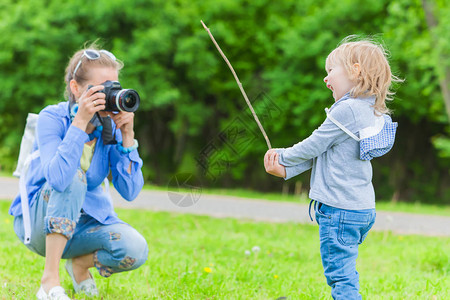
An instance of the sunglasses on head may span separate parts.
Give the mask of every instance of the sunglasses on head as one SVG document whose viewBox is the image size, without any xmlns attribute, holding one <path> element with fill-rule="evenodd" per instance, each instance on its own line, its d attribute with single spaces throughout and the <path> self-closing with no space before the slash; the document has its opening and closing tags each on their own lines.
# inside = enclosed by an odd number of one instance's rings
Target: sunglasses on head
<svg viewBox="0 0 450 300">
<path fill-rule="evenodd" d="M 72 78 L 75 78 L 75 75 L 77 71 L 81 65 L 83 57 L 87 57 L 90 60 L 96 60 L 100 58 L 101 57 L 101 53 L 105 54 L 113 60 L 116 61 L 116 57 L 110 52 L 106 50 L 101 50 L 87 49 L 86 51 L 85 49 L 75 69 L 74 70 Z"/>
</svg>

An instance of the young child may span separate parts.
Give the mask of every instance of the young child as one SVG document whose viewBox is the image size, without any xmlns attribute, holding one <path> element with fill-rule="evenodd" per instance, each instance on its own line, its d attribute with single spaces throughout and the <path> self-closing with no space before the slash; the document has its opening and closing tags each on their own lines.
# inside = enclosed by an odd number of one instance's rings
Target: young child
<svg viewBox="0 0 450 300">
<path fill-rule="evenodd" d="M 370 41 L 359 41 L 349 42 L 345 41 L 328 55 L 326 62 L 327 75 L 324 79 L 327 88 L 331 89 L 335 102 L 327 112 L 327 118 L 309 137 L 289 148 L 281 149 L 271 149 L 265 154 L 264 163 L 267 172 L 275 176 L 282 177 L 286 180 L 312 168 L 311 178 L 310 205 L 314 202 L 316 220 L 319 225 L 320 249 L 325 276 L 328 284 L 332 289 L 332 298 L 337 299 L 362 299 L 359 290 L 359 276 L 356 270 L 356 259 L 358 255 L 358 245 L 363 242 L 375 221 L 375 196 L 372 181 L 372 167 L 369 159 L 380 156 L 389 151 L 393 145 L 397 123 L 393 123 L 387 113 L 386 100 L 390 100 L 394 93 L 389 90 L 392 81 L 400 81 L 391 72 L 386 53 L 382 46 Z"/>
</svg>

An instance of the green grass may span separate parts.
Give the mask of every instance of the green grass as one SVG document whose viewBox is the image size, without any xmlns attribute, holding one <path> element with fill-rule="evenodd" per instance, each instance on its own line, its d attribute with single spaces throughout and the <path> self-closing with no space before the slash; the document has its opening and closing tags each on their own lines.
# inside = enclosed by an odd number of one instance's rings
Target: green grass
<svg viewBox="0 0 450 300">
<path fill-rule="evenodd" d="M 283 224 L 273 224 L 230 219 L 217 219 L 208 217 L 134 210 L 117 210 L 120 217 L 138 229 L 147 240 L 150 248 L 148 260 L 142 267 L 134 271 L 116 274 L 108 279 L 100 278 L 95 271 L 94 276 L 100 291 L 100 299 L 275 299 L 284 296 L 294 299 L 330 299 L 330 289 L 326 284 L 320 260 L 318 232 L 318 227 L 313 225 Z M 450 299 L 450 238 L 395 235 L 388 232 L 372 232 L 361 246 L 357 266 L 360 275 L 361 291 L 363 299 Z M 13 232 L 13 219 L 7 213 L 9 201 L 0 201 L 0 299 L 32 299 L 37 291 L 45 259 L 28 250 L 22 245 Z M 72 288 L 72 284 L 61 263 L 62 284 L 68 291 Z M 251 250 L 257 245 L 261 250 L 256 253 Z M 211 273 L 206 272 L 204 268 L 211 268 Z M 244 254 L 247 249 L 251 255 Z"/>
</svg>

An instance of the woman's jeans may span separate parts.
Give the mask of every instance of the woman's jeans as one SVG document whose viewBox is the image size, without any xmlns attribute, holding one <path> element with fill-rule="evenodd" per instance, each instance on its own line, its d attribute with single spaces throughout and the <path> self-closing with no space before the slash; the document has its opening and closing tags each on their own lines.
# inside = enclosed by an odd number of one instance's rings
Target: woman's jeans
<svg viewBox="0 0 450 300">
<path fill-rule="evenodd" d="M 142 265 L 147 259 L 148 249 L 145 239 L 133 228 L 127 224 L 121 223 L 106 225 L 102 224 L 81 210 L 84 201 L 87 187 L 85 173 L 79 168 L 72 182 L 66 190 L 62 192 L 55 191 L 46 183 L 40 190 L 36 200 L 30 208 L 30 216 L 32 232 L 30 244 L 26 245 L 30 250 L 45 257 L 46 235 L 50 233 L 59 233 L 65 236 L 68 241 L 61 258 L 67 259 L 94 253 L 94 264 L 101 276 L 108 277 L 112 274 L 135 269 Z M 24 230 L 22 215 L 15 217 L 14 224 L 14 229 L 19 239 L 23 242 Z"/>
<path fill-rule="evenodd" d="M 320 249 L 325 276 L 328 284 L 332 289 L 332 295 L 333 299 L 362 299 L 359 290 L 359 275 L 356 269 L 356 261 L 358 254 L 358 246 L 363 242 L 374 223 L 376 215 L 375 209 L 357 210 L 346 210 L 336 208 L 319 203 L 318 207 L 315 212 L 316 220 L 319 225 L 320 245 Z"/>
</svg>

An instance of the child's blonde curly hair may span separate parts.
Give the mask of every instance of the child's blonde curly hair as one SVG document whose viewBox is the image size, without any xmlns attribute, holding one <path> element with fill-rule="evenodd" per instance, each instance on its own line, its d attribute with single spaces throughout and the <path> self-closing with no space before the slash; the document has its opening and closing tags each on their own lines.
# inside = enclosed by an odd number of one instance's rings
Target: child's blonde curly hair
<svg viewBox="0 0 450 300">
<path fill-rule="evenodd" d="M 392 100 L 395 93 L 390 89 L 392 82 L 402 82 L 403 80 L 393 75 L 387 58 L 389 54 L 382 45 L 371 40 L 366 40 L 352 41 L 356 36 L 349 36 L 342 41 L 340 45 L 329 54 L 326 60 L 326 67 L 331 64 L 342 64 L 348 73 L 350 80 L 355 81 L 357 85 L 349 91 L 351 97 L 363 97 L 375 96 L 376 100 L 374 106 L 375 110 L 379 113 L 391 113 L 386 105 L 386 101 Z"/>
</svg>

